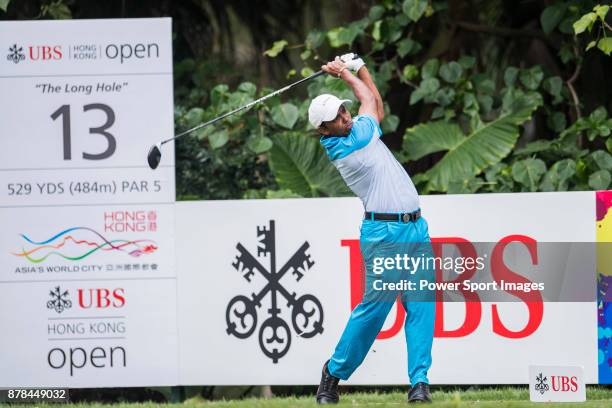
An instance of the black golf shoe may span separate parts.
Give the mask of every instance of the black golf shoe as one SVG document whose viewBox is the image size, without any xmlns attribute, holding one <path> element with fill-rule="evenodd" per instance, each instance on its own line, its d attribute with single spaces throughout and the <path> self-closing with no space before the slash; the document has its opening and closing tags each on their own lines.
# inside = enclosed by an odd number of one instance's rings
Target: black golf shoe
<svg viewBox="0 0 612 408">
<path fill-rule="evenodd" d="M 338 390 L 338 386 L 339 378 L 332 376 L 329 372 L 327 368 L 329 360 L 324 364 L 322 371 L 322 375 L 321 379 L 320 384 L 317 391 L 316 400 L 317 404 L 337 404 L 339 400 Z"/>
<path fill-rule="evenodd" d="M 423 382 L 419 382 L 412 387 L 411 388 L 408 394 L 408 402 L 411 403 L 421 402 L 424 403 L 432 403 L 430 390 L 428 384 Z"/>
</svg>

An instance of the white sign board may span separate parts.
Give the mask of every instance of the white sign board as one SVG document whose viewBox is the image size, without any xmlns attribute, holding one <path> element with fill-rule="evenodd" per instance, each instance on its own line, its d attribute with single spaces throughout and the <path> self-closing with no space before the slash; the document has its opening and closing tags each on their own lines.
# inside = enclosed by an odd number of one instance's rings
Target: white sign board
<svg viewBox="0 0 612 408">
<path fill-rule="evenodd" d="M 147 167 L 146 154 L 151 145 L 174 134 L 171 19 L 153 19 L 0 22 L 0 200 L 0 309 L 0 327 L 0 386 L 65 386 L 69 387 L 170 385 L 177 383 L 176 338 L 176 305 L 174 255 L 174 157 L 172 149 L 165 150 L 162 165 L 154 172 Z"/>
<path fill-rule="evenodd" d="M 586 390 L 584 378 L 583 368 L 578 366 L 529 366 L 529 384 L 530 400 L 533 402 L 582 402 L 586 401 Z"/>
<path fill-rule="evenodd" d="M 331 355 L 350 314 L 353 300 L 360 297 L 358 279 L 353 269 L 363 208 L 357 198 L 308 199 L 183 202 L 176 203 L 179 342 L 181 384 L 315 384 L 319 382 L 321 366 Z M 430 381 L 435 384 L 528 383 L 527 367 L 536 361 L 543 364 L 567 364 L 584 366 L 586 382 L 597 382 L 597 306 L 594 300 L 590 302 L 545 302 L 541 309 L 529 309 L 523 301 L 499 303 L 473 302 L 468 307 L 462 302 L 439 304 Z M 594 240 L 594 192 L 581 193 L 460 195 L 422 197 L 422 207 L 431 238 L 460 237 L 472 242 L 498 242 L 505 237 L 522 233 L 539 242 L 589 242 Z M 407 382 L 406 346 L 402 327 L 404 313 L 393 307 L 381 334 L 362 365 L 349 380 L 349 384 L 401 384 Z M 582 280 L 590 281 L 594 292 L 595 271 L 592 265 L 589 270 L 580 270 Z M 301 326 L 300 311 L 314 312 L 308 329 Z M 285 271 L 277 284 L 270 284 L 270 270 Z M 272 315 L 273 301 L 280 312 Z M 218 356 L 231 356 L 231 364 Z M 278 337 L 270 335 L 276 327 Z"/>
</svg>

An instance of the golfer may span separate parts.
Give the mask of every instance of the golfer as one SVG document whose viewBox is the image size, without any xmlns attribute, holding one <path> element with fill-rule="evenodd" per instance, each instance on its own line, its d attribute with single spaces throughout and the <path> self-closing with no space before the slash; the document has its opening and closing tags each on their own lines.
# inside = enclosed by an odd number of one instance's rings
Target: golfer
<svg viewBox="0 0 612 408">
<path fill-rule="evenodd" d="M 354 54 L 346 54 L 322 66 L 323 71 L 346 82 L 352 89 L 360 104 L 358 115 L 352 118 L 347 106 L 351 101 L 328 94 L 322 94 L 313 99 L 308 109 L 309 121 L 321 135 L 320 141 L 328 156 L 348 186 L 361 200 L 365 209 L 365 215 L 361 225 L 360 245 L 366 272 L 366 285 L 363 300 L 352 312 L 342 335 L 331 357 L 323 366 L 321 382 L 317 392 L 316 401 L 321 404 L 338 403 L 338 380 L 347 380 L 364 359 L 384 323 L 398 295 L 406 312 L 405 330 L 408 356 L 408 375 L 412 385 L 408 394 L 409 402 L 431 402 L 427 373 L 431 365 L 431 352 L 434 327 L 435 303 L 431 297 L 425 298 L 409 291 L 397 292 L 375 290 L 381 286 L 373 283 L 386 274 L 393 279 L 399 275 L 397 270 L 374 272 L 372 266 L 373 259 L 382 255 L 393 257 L 398 248 L 412 256 L 432 255 L 427 223 L 421 215 L 418 193 L 408 174 L 381 140 L 382 132 L 379 125 L 384 116 L 382 99 L 362 59 L 352 59 Z M 432 279 L 433 271 L 424 269 L 411 272 L 412 277 Z"/>
</svg>

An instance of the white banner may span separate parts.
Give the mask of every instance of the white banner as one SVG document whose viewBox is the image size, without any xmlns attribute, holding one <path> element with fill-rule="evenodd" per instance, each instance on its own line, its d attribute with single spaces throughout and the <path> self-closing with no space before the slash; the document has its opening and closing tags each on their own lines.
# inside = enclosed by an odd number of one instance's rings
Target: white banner
<svg viewBox="0 0 612 408">
<path fill-rule="evenodd" d="M 58 276 L 54 281 L 3 284 L 3 294 L 0 298 L 0 306 L 3 311 L 2 322 L 3 334 L 0 338 L 2 376 L 1 381 L 3 387 L 119 387 L 177 384 L 176 350 L 177 346 L 176 329 L 175 279 L 98 279 L 65 280 Z"/>
<path fill-rule="evenodd" d="M 3 175 L 0 190 L 0 206 L 64 205 L 71 204 L 173 202 L 175 197 L 174 182 L 174 157 L 172 149 L 166 150 L 158 171 L 150 172 L 145 161 L 149 146 L 173 135 L 173 104 L 171 19 L 152 19 L 0 22 L 0 89 L 0 120 L 2 127 L 0 142 L 0 169 Z"/>
<path fill-rule="evenodd" d="M 170 18 L 151 19 L 0 22 L 0 120 L 2 127 L 0 138 L 0 295 L 0 327 L 0 386 L 100 387 L 170 385 L 178 382 L 176 315 L 174 209 L 175 192 L 173 148 L 164 152 L 163 162 L 155 172 L 149 169 L 145 157 L 151 145 L 174 134 L 171 23 Z"/>
<path fill-rule="evenodd" d="M 176 204 L 180 379 L 180 384 L 318 384 L 322 364 L 331 355 L 350 314 L 352 297 L 358 297 L 351 265 L 358 242 L 362 208 L 358 198 L 316 199 L 183 202 Z M 528 383 L 528 365 L 583 365 L 586 382 L 597 382 L 597 306 L 595 301 L 578 303 L 544 302 L 541 316 L 521 301 L 501 303 L 444 303 L 443 310 L 439 305 L 430 379 L 433 383 Z M 565 193 L 463 195 L 422 197 L 422 207 L 432 238 L 458 237 L 473 242 L 496 242 L 513 235 L 527 236 L 539 242 L 593 242 L 595 238 L 595 192 Z M 375 342 L 364 363 L 349 380 L 353 384 L 401 384 L 407 382 L 406 345 L 402 331 L 403 315 L 394 306 L 383 329 L 383 338 Z M 299 317 L 302 310 L 315 311 L 308 329 L 301 327 Z M 595 287 L 595 269 L 581 271 L 583 279 Z M 286 271 L 277 284 L 270 284 L 270 270 Z M 280 313 L 271 313 L 273 298 Z M 278 339 L 270 335 L 276 327 Z"/>
</svg>

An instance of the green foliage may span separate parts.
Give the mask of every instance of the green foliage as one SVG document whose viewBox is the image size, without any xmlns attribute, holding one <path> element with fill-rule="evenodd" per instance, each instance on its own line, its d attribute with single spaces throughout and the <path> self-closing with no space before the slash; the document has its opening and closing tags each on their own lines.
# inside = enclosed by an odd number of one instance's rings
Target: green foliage
<svg viewBox="0 0 612 408">
<path fill-rule="evenodd" d="M 8 6 L 10 2 L 10 0 L 0 0 L 0 9 L 4 11 L 5 13 L 7 10 Z"/>
<path fill-rule="evenodd" d="M 287 129 L 292 129 L 296 122 L 298 118 L 298 110 L 296 106 L 290 103 L 286 103 L 279 105 L 275 106 L 272 110 L 272 118 L 275 123 Z"/>
<path fill-rule="evenodd" d="M 274 145 L 270 153 L 270 166 L 281 189 L 289 190 L 304 197 L 336 196 L 351 195 L 349 191 L 335 168 L 331 166 L 320 145 L 317 138 L 305 135 L 300 132 L 282 132 L 273 137 Z"/>
<path fill-rule="evenodd" d="M 346 45 L 351 46 L 359 34 L 362 34 L 365 27 L 367 27 L 368 23 L 366 19 L 361 20 L 357 21 L 350 24 L 346 27 L 339 27 L 331 30 L 327 32 L 327 38 L 329 42 L 332 47 L 337 48 Z"/>
<path fill-rule="evenodd" d="M 403 13 L 409 17 L 412 21 L 416 22 L 422 17 L 426 10 L 428 5 L 428 0 L 404 0 L 402 7 Z"/>
<path fill-rule="evenodd" d="M 569 181 L 576 173 L 576 164 L 574 160 L 570 159 L 564 159 L 554 163 L 544 176 L 540 185 L 541 191 L 564 191 L 568 189 Z"/>
<path fill-rule="evenodd" d="M 610 56 L 612 52 L 612 38 L 608 36 L 612 35 L 612 27 L 606 23 L 606 17 L 610 9 L 610 5 L 604 5 L 598 4 L 589 12 L 581 16 L 578 20 L 574 22 L 573 27 L 575 34 L 578 35 L 585 33 L 585 30 L 592 34 L 594 27 L 599 24 L 600 28 L 596 30 L 596 37 L 590 41 L 586 47 L 586 51 L 587 51 L 596 46 L 605 54 Z"/>
<path fill-rule="evenodd" d="M 429 170 L 425 174 L 427 182 L 426 191 L 447 191 L 450 184 L 471 178 L 482 172 L 486 168 L 497 163 L 510 153 L 519 136 L 518 126 L 530 118 L 532 113 L 541 103 L 539 99 L 526 96 L 516 100 L 507 112 L 503 112 L 494 120 L 475 129 L 468 135 L 464 135 L 459 126 L 455 123 L 435 122 L 419 125 L 406 131 L 403 148 L 407 158 L 413 160 L 419 159 L 428 154 L 441 151 L 446 151 L 445 155 Z"/>
<path fill-rule="evenodd" d="M 247 142 L 247 146 L 253 153 L 260 154 L 265 152 L 269 150 L 274 145 L 271 139 L 265 136 L 252 136 Z"/>
<path fill-rule="evenodd" d="M 515 162 L 512 166 L 512 176 L 515 181 L 524 186 L 530 191 L 538 191 L 538 184 L 541 178 L 546 172 L 546 164 L 540 159 L 528 158 Z"/>
<path fill-rule="evenodd" d="M 328 29 L 318 28 L 309 32 L 301 45 L 281 39 L 263 54 L 270 58 L 282 56 L 304 64 L 292 66 L 286 78 L 311 75 L 326 60 L 350 50 L 358 52 L 364 59 L 385 101 L 385 117 L 381 124 L 387 142 L 401 136 L 401 150 L 393 153 L 405 164 L 418 169 L 412 178 L 422 192 L 458 193 L 580 190 L 609 188 L 612 157 L 612 121 L 601 101 L 588 101 L 575 81 L 571 90 L 568 79 L 585 60 L 583 49 L 598 48 L 608 55 L 612 47 L 606 17 L 610 8 L 591 1 L 557 0 L 546 4 L 530 21 L 540 25 L 552 58 L 541 58 L 546 64 L 525 65 L 523 45 L 513 38 L 489 36 L 467 47 L 463 42 L 451 49 L 454 38 L 443 33 L 450 18 L 447 1 L 410 0 L 396 1 L 385 0 L 371 7 L 361 19 Z M 308 83 L 301 90 L 273 98 L 250 112 L 229 118 L 221 125 L 199 131 L 187 150 L 177 149 L 180 187 L 208 198 L 242 197 L 273 198 L 351 195 L 335 169 L 330 163 L 307 122 L 307 110 L 310 99 L 321 93 L 331 93 L 341 98 L 356 99 L 343 81 L 324 75 Z M 245 81 L 237 86 L 218 85 L 209 89 L 206 81 L 207 64 L 186 60 L 175 66 L 175 75 L 194 83 L 194 88 L 178 86 L 177 119 L 178 131 L 214 117 L 269 92 Z M 494 20 L 494 2 L 482 2 L 482 8 L 476 17 L 482 25 L 504 24 L 505 19 Z M 550 63 L 557 55 L 559 65 L 551 70 Z M 350 106 L 351 112 L 356 113 L 359 106 Z"/>
<path fill-rule="evenodd" d="M 41 16 L 48 16 L 54 19 L 72 19 L 72 14 L 70 10 L 67 5 L 63 3 L 63 0 L 58 0 L 45 5 L 41 5 Z"/>
<path fill-rule="evenodd" d="M 201 129 L 195 133 L 195 137 L 178 139 L 176 148 L 177 164 L 177 193 L 179 197 L 189 196 L 193 198 L 214 198 L 218 199 L 242 197 L 250 190 L 274 190 L 278 187 L 264 155 L 272 148 L 272 141 L 268 134 L 284 129 L 272 119 L 271 111 L 281 104 L 279 98 L 273 98 L 264 106 L 260 106 L 257 112 L 248 112 L 234 115 L 217 124 Z M 225 84 L 216 85 L 207 92 L 197 87 L 190 90 L 178 88 L 176 94 L 185 96 L 175 102 L 175 121 L 178 132 L 197 125 L 254 100 L 258 96 L 256 86 L 249 82 L 242 82 L 233 91 Z"/>
<path fill-rule="evenodd" d="M 550 34 L 558 25 L 562 20 L 567 8 L 567 3 L 559 2 L 547 7 L 542 13 L 540 18 L 540 22 L 543 30 L 546 34 Z"/>
<path fill-rule="evenodd" d="M 595 190 L 603 190 L 607 189 L 610 184 L 611 178 L 610 172 L 607 170 L 599 170 L 589 176 L 589 180 L 588 182 L 589 186 Z"/>
<path fill-rule="evenodd" d="M 264 52 L 264 54 L 270 57 L 275 57 L 281 53 L 288 44 L 289 43 L 285 40 L 281 40 L 279 41 L 275 41 L 272 47 Z"/>
<path fill-rule="evenodd" d="M 212 149 L 217 149 L 222 147 L 227 143 L 229 139 L 229 135 L 227 130 L 223 129 L 219 131 L 215 131 L 214 133 L 210 134 L 208 138 L 209 138 L 210 145 Z"/>
</svg>

